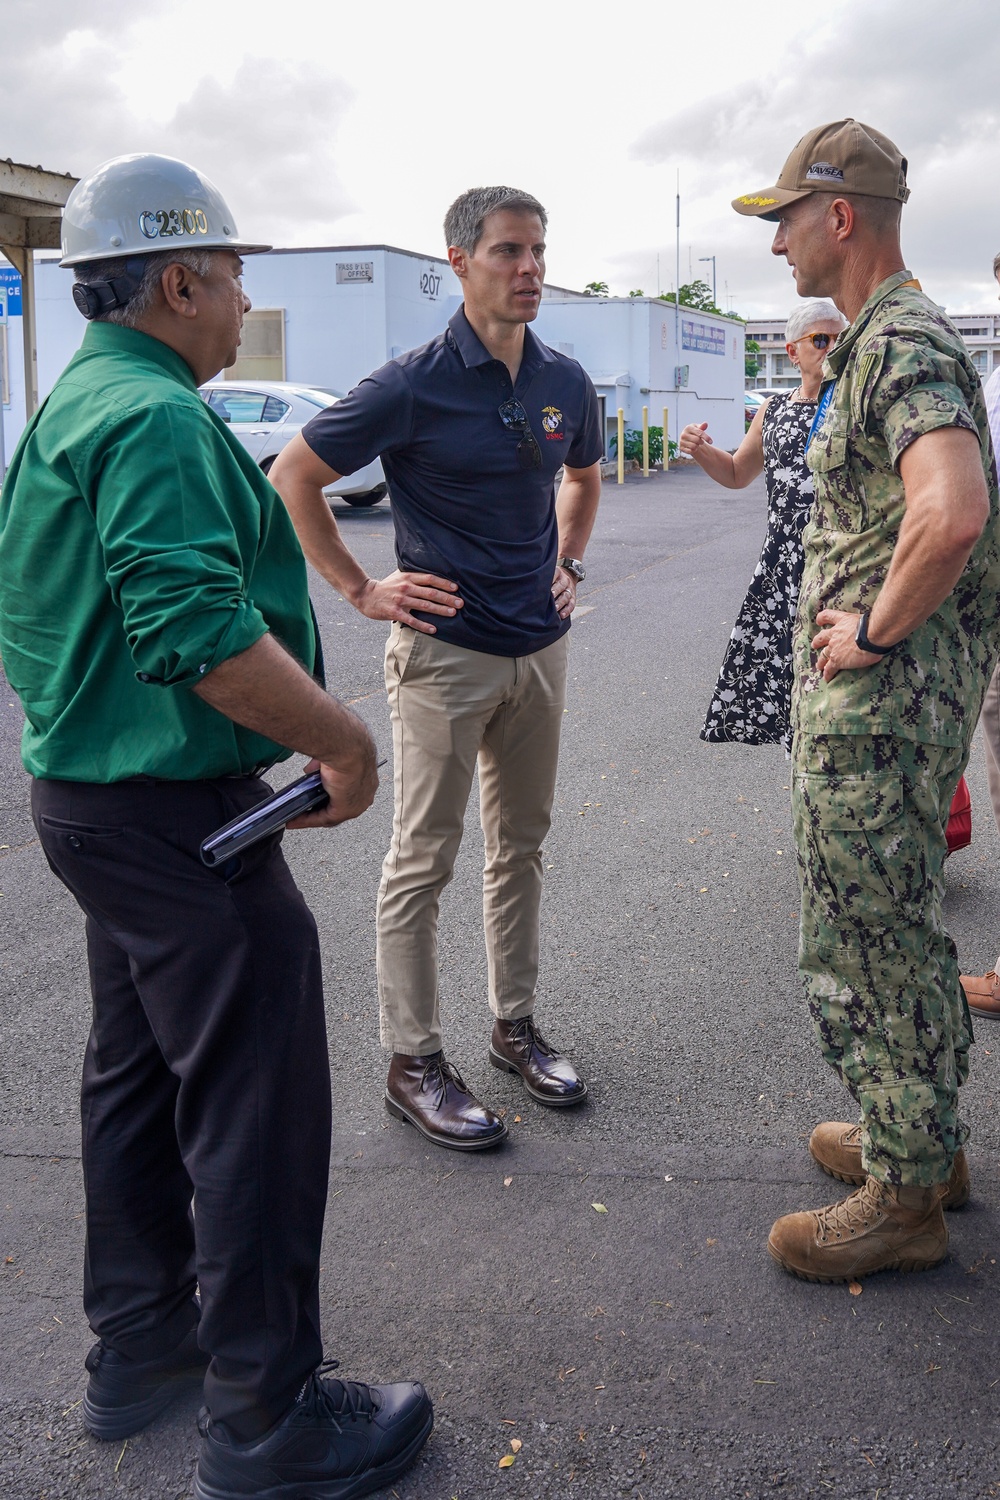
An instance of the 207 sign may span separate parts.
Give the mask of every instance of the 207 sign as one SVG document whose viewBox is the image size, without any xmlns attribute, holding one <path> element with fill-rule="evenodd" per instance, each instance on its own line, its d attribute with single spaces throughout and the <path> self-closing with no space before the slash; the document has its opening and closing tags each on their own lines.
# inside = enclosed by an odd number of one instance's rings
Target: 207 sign
<svg viewBox="0 0 1000 1500">
<path fill-rule="evenodd" d="M 438 300 L 440 294 L 442 282 L 442 275 L 434 270 L 429 269 L 421 273 L 419 285 L 421 294 L 433 301 Z"/>
</svg>

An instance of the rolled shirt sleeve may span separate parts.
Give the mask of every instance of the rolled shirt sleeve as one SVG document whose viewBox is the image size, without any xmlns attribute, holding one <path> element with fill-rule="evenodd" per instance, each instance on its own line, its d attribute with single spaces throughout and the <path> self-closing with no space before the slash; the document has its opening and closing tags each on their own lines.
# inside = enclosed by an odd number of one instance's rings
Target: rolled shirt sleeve
<svg viewBox="0 0 1000 1500">
<path fill-rule="evenodd" d="M 260 524 L 259 513 L 231 504 L 231 496 L 246 491 L 246 482 L 229 447 L 199 411 L 187 406 L 160 403 L 132 412 L 115 425 L 114 442 L 100 442 L 101 468 L 91 489 L 109 589 L 122 614 L 126 637 L 139 680 L 170 687 L 191 685 L 223 661 L 248 649 L 269 629 L 263 617 L 245 593 L 243 559 L 258 544 L 249 529 Z M 137 484 L 136 453 L 141 454 L 144 472 Z"/>
</svg>

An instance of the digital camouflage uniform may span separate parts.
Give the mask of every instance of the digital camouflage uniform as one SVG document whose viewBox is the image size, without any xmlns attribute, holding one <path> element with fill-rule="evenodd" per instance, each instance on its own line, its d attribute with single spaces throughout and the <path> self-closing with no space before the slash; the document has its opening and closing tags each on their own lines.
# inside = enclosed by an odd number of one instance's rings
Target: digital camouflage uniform
<svg viewBox="0 0 1000 1500">
<path fill-rule="evenodd" d="M 864 1165 L 869 1174 L 888 1183 L 926 1186 L 947 1179 L 954 1155 L 969 1133 L 958 1114 L 958 1088 L 967 1076 L 971 1023 L 959 982 L 955 948 L 943 924 L 941 905 L 946 819 L 1000 646 L 1000 561 L 996 472 L 980 382 L 957 331 L 902 270 L 880 285 L 832 350 L 823 373 L 836 384 L 807 452 L 816 487 L 815 508 L 804 535 L 806 560 L 795 634 L 793 813 L 802 887 L 799 965 L 823 1053 L 855 1096 L 865 1128 Z M 822 608 L 861 612 L 874 606 L 886 577 L 904 514 L 904 490 L 895 466 L 907 445 L 928 431 L 954 425 L 977 434 L 990 493 L 990 518 L 954 591 L 926 622 L 871 668 L 842 671 L 827 684 L 810 645 Z"/>
</svg>

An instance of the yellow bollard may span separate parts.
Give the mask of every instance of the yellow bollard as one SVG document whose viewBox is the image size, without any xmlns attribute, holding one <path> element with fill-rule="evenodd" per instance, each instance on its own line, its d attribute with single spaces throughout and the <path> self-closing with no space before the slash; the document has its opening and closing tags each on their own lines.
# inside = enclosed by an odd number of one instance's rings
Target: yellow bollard
<svg viewBox="0 0 1000 1500">
<path fill-rule="evenodd" d="M 662 438 L 663 442 L 662 461 L 662 469 L 665 474 L 669 468 L 668 424 L 668 407 L 663 407 L 663 419 Z"/>
<path fill-rule="evenodd" d="M 644 477 L 649 477 L 649 433 L 648 406 L 643 406 L 643 471 Z"/>
<path fill-rule="evenodd" d="M 617 484 L 624 484 L 624 413 L 623 408 L 619 407 L 617 415 L 617 457 L 618 467 Z"/>
</svg>

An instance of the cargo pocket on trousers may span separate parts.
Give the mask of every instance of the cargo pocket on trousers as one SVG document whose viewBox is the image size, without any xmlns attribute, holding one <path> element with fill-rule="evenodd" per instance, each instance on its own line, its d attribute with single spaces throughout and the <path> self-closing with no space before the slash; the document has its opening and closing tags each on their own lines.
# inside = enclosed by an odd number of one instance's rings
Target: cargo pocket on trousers
<svg viewBox="0 0 1000 1500">
<path fill-rule="evenodd" d="M 926 1156 L 931 1125 L 938 1112 L 937 1094 L 931 1084 L 911 1078 L 892 1085 L 859 1089 L 858 1098 L 873 1151 L 886 1150 L 896 1159 L 913 1160 Z"/>
<path fill-rule="evenodd" d="M 810 893 L 826 910 L 828 926 L 839 931 L 840 941 L 856 948 L 867 937 L 877 937 L 919 919 L 927 899 L 926 862 L 923 841 L 906 818 L 902 777 L 896 770 L 854 775 L 821 775 L 803 772 L 797 778 L 807 839 L 804 880 Z"/>
</svg>

